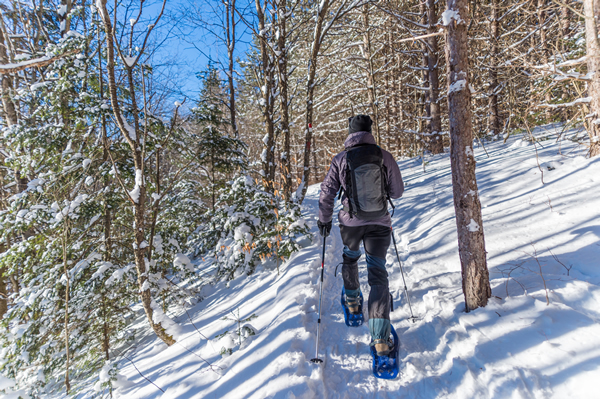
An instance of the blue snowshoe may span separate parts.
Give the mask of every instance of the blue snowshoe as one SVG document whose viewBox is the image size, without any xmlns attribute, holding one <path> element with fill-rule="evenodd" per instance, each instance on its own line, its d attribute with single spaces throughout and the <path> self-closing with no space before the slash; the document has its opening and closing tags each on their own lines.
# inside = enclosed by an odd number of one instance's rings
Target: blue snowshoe
<svg viewBox="0 0 600 399">
<path fill-rule="evenodd" d="M 370 346 L 371 353 L 373 360 L 373 373 L 375 377 L 383 379 L 395 379 L 399 373 L 399 363 L 398 359 L 399 353 L 399 340 L 396 332 L 393 326 L 391 326 L 391 331 L 393 338 L 393 347 L 387 356 L 378 356 L 374 346 Z"/>
<path fill-rule="evenodd" d="M 363 301 L 362 291 L 359 296 L 359 313 L 355 314 L 351 313 L 346 303 L 345 289 L 342 288 L 341 300 L 341 304 L 344 312 L 345 322 L 347 326 L 352 327 L 357 327 L 362 325 L 364 321 L 364 316 L 362 311 Z"/>
</svg>

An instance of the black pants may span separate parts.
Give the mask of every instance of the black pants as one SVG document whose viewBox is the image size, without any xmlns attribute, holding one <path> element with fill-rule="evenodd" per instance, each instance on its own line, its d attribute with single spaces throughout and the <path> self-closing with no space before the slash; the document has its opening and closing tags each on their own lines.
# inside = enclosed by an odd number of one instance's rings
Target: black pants
<svg viewBox="0 0 600 399">
<path fill-rule="evenodd" d="M 389 319 L 390 307 L 390 300 L 388 274 L 385 265 L 386 254 L 391 240 L 391 228 L 379 225 L 371 225 L 352 227 L 340 225 L 340 230 L 344 248 L 342 272 L 344 287 L 347 291 L 354 291 L 360 288 L 358 269 L 358 261 L 361 255 L 360 248 L 361 241 L 365 250 L 368 275 L 368 283 L 370 287 L 368 302 L 369 325 L 373 339 L 385 338 L 389 337 L 390 325 Z"/>
</svg>

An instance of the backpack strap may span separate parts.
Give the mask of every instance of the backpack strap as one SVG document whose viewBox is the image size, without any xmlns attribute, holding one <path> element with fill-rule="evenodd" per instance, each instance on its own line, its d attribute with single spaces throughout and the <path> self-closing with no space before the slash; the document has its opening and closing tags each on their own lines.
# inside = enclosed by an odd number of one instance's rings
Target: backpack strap
<svg viewBox="0 0 600 399">
<path fill-rule="evenodd" d="M 349 214 L 351 220 L 353 217 L 353 213 L 352 202 L 350 199 L 349 195 L 344 186 L 340 186 L 340 193 L 338 199 L 342 198 L 342 194 L 344 194 L 348 200 L 348 206 L 343 205 L 342 209 Z M 350 170 L 349 164 L 347 159 L 348 151 L 364 145 L 365 144 L 360 144 L 346 149 L 346 179 L 345 183 L 347 188 L 348 182 L 351 181 Z"/>
<path fill-rule="evenodd" d="M 348 200 L 348 206 L 344 205 L 343 205 L 342 209 L 349 214 L 351 219 L 353 218 L 352 208 L 352 204 L 350 200 Z M 342 186 L 338 197 L 339 200 L 342 196 L 342 192 L 348 199 L 348 195 L 346 191 Z"/>
<path fill-rule="evenodd" d="M 384 164 L 383 167 L 383 174 L 385 189 L 386 198 L 387 202 L 391 205 L 392 209 L 395 210 L 395 207 L 390 197 L 389 192 L 388 185 L 387 172 L 387 168 Z"/>
</svg>

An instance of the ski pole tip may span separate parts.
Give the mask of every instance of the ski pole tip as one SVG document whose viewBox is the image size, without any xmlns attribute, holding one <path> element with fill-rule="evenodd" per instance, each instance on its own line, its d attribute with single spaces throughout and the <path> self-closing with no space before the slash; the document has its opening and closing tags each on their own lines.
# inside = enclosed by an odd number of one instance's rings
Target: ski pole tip
<svg viewBox="0 0 600 399">
<path fill-rule="evenodd" d="M 320 359 L 318 358 L 314 358 L 309 361 L 316 364 L 322 363 L 324 362 Z"/>
</svg>

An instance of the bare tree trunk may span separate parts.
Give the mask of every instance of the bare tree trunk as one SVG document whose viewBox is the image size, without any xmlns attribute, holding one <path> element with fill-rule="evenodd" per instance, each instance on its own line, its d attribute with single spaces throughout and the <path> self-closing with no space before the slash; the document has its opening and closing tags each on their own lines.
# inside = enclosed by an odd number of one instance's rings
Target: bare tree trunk
<svg viewBox="0 0 600 399">
<path fill-rule="evenodd" d="M 319 176 L 319 172 L 317 158 L 317 152 L 316 148 L 318 148 L 317 144 L 317 140 L 315 136 L 314 140 L 314 144 L 315 150 L 312 152 L 313 156 L 313 167 L 312 167 L 315 173 L 315 178 L 318 178 Z"/>
<path fill-rule="evenodd" d="M 111 211 L 107 200 L 104 204 L 104 219 L 103 223 L 104 233 L 104 254 L 103 258 L 105 262 L 110 262 L 112 258 L 112 226 Z M 101 294 L 102 300 L 101 308 L 102 314 L 102 333 L 101 346 L 107 361 L 110 360 L 109 349 L 110 351 L 110 327 L 108 317 L 108 305 L 104 293 Z M 101 124 L 104 150 L 103 157 L 103 161 L 107 161 L 110 148 L 109 138 L 107 133 L 105 116 L 103 113 Z M 104 99 L 104 86 L 102 72 L 102 52 L 98 51 L 99 75 L 98 77 L 100 89 L 100 95 L 102 102 Z M 100 44 L 100 31 L 98 31 L 98 40 Z"/>
<path fill-rule="evenodd" d="M 497 92 L 498 88 L 498 72 L 497 68 L 498 64 L 499 46 L 498 47 L 499 32 L 498 9 L 498 0 L 491 0 L 491 35 L 490 42 L 491 46 L 490 53 L 489 79 L 488 108 L 489 115 L 488 122 L 488 130 L 490 135 L 495 135 L 500 133 L 501 129 L 498 106 L 498 96 Z"/>
<path fill-rule="evenodd" d="M 546 32 L 544 26 L 546 19 L 546 14 L 544 8 L 546 4 L 546 0 L 537 0 L 537 13 L 540 36 L 540 42 L 542 53 L 542 64 L 547 65 L 549 61 L 549 54 L 550 52 L 548 46 Z M 551 108 L 546 108 L 544 112 L 545 112 L 545 117 L 547 122 L 551 121 L 552 117 L 552 113 Z M 545 101 L 548 105 L 552 99 L 551 92 L 547 89 L 544 95 Z"/>
<path fill-rule="evenodd" d="M 391 152 L 392 148 L 391 120 L 392 118 L 392 97 L 393 73 L 390 69 L 390 56 L 393 57 L 392 46 L 392 24 L 389 20 L 386 25 L 387 33 L 385 37 L 387 47 L 384 50 L 384 65 L 386 65 L 387 72 L 384 74 L 385 106 L 385 132 L 386 136 L 385 139 L 387 150 Z"/>
<path fill-rule="evenodd" d="M 397 159 L 400 156 L 401 134 L 402 127 L 400 125 L 400 107 L 401 105 L 399 100 L 401 87 L 400 82 L 399 65 L 397 62 L 397 57 L 392 53 L 391 58 L 393 61 L 391 84 L 391 90 L 390 94 L 392 107 L 391 124 L 390 140 L 393 140 L 395 147 L 394 155 Z M 390 30 L 389 39 L 389 49 L 393 50 L 393 36 L 396 30 L 392 27 Z"/>
<path fill-rule="evenodd" d="M 461 264 L 464 297 L 467 312 L 486 305 L 491 293 L 486 257 L 482 217 L 475 172 L 475 160 L 473 150 L 471 95 L 469 88 L 469 60 L 467 24 L 462 18 L 468 18 L 468 0 L 447 0 L 447 8 L 456 14 L 447 26 L 446 53 L 448 84 L 449 125 L 451 140 L 451 162 L 454 200 L 458 238 L 459 253 Z"/>
<path fill-rule="evenodd" d="M 68 267 L 68 254 L 67 250 L 68 228 L 67 217 L 64 220 L 63 245 L 63 270 L 66 282 L 65 285 L 65 310 L 64 325 L 66 362 L 65 381 L 66 391 L 69 395 L 70 387 L 69 371 L 70 363 L 69 328 L 69 319 L 70 279 Z"/>
<path fill-rule="evenodd" d="M 283 195 L 286 202 L 290 202 L 292 186 L 291 164 L 289 159 L 290 155 L 290 135 L 288 87 L 288 56 L 286 38 L 287 40 L 287 4 L 286 0 L 279 0 L 277 7 L 278 23 L 279 35 L 277 43 L 277 49 L 279 52 L 277 64 L 279 74 L 279 91 L 281 122 L 281 130 L 284 138 L 283 149 L 281 156 L 281 174 L 283 178 Z"/>
<path fill-rule="evenodd" d="M 110 329 L 107 315 L 108 311 L 107 307 L 106 299 L 104 295 L 102 295 L 102 316 L 103 320 L 102 335 L 101 346 L 107 361 L 110 360 L 110 356 L 109 352 L 110 348 Z"/>
<path fill-rule="evenodd" d="M 561 33 L 563 37 L 567 36 L 570 32 L 571 12 L 568 6 L 562 6 L 560 9 L 560 21 Z M 563 0 L 563 4 L 568 4 L 570 0 Z"/>
<path fill-rule="evenodd" d="M 598 39 L 598 22 L 596 19 L 595 10 L 598 5 L 598 0 L 584 0 L 585 27 L 588 74 L 591 74 L 591 82 L 588 83 L 588 96 L 591 97 L 589 126 L 588 133 L 590 137 L 590 147 L 589 154 L 591 158 L 600 154 L 600 58 L 600 42 Z"/>
<path fill-rule="evenodd" d="M 423 100 L 423 107 L 422 118 L 419 122 L 419 127 L 422 127 L 424 122 L 426 132 L 421 131 L 421 129 L 418 130 L 421 135 L 421 139 L 423 143 L 423 148 L 427 147 L 429 150 L 429 140 L 431 133 L 431 105 L 430 96 L 431 88 L 429 82 L 429 52 L 427 40 L 421 40 L 421 55 L 423 58 L 423 64 L 422 68 L 423 74 L 423 83 L 419 85 L 425 89 L 427 86 L 427 90 L 420 90 Z M 425 2 L 419 2 L 419 12 L 421 15 L 421 25 L 427 25 L 427 18 L 429 14 L 427 11 Z"/>
<path fill-rule="evenodd" d="M 431 90 L 430 86 L 429 65 L 429 53 L 427 40 L 421 40 L 422 70 L 422 84 L 420 84 L 425 90 L 419 90 L 419 94 L 422 98 L 422 108 L 421 117 L 418 121 L 419 128 L 417 130 L 420 135 L 421 144 L 424 157 L 424 150 L 429 148 L 431 135 L 432 131 L 431 126 L 431 107 L 430 94 Z M 421 15 L 421 25 L 427 25 L 428 14 L 425 1 L 419 3 L 419 11 Z"/>
<path fill-rule="evenodd" d="M 432 36 L 427 39 L 427 51 L 429 86 L 429 104 L 430 102 L 429 117 L 431 118 L 429 123 L 430 127 L 429 150 L 433 154 L 438 154 L 443 152 L 443 147 L 441 118 L 441 114 L 439 102 L 439 87 L 438 64 L 438 55 L 439 49 L 437 36 Z M 436 33 L 437 13 L 435 0 L 427 0 L 428 22 L 428 33 Z"/>
<path fill-rule="evenodd" d="M 110 359 L 109 353 L 110 345 L 110 327 L 108 319 L 108 305 L 104 293 L 101 294 L 102 300 L 101 306 L 102 316 L 102 331 L 101 346 L 107 361 Z M 104 203 L 104 221 L 103 225 L 104 229 L 104 245 L 105 249 L 103 258 L 105 262 L 111 262 L 112 252 L 111 217 L 111 212 L 107 202 Z"/>
<path fill-rule="evenodd" d="M 273 189 L 275 166 L 274 158 L 275 148 L 273 115 L 273 88 L 274 68 L 269 51 L 266 36 L 267 32 L 264 9 L 261 4 L 260 0 L 255 0 L 259 29 L 259 38 L 262 67 L 263 79 L 263 85 L 261 89 L 263 101 L 263 118 L 265 125 L 265 139 L 263 139 L 264 146 L 262 160 L 263 162 L 262 169 L 264 184 L 268 189 Z"/>
<path fill-rule="evenodd" d="M 0 77 L 1 83 L 2 101 L 7 124 L 9 127 L 17 124 L 18 120 L 15 105 L 11 97 L 11 93 L 13 89 L 13 84 L 11 74 L 1 74 Z M 0 28 L 0 64 L 5 65 L 9 63 L 7 48 L 2 30 Z"/>
<path fill-rule="evenodd" d="M 69 14 L 71 10 L 72 6 L 71 0 L 61 0 L 61 4 L 58 10 L 58 18 L 60 25 L 60 30 L 61 38 L 64 38 L 65 34 L 70 31 L 70 19 Z"/>
<path fill-rule="evenodd" d="M 12 85 L 12 77 L 8 74 L 0 74 L 2 102 L 7 125 L 11 126 L 15 125 L 18 121 L 15 107 L 11 97 Z M 0 270 L 0 318 L 1 320 L 8 310 L 8 295 L 6 283 L 3 276 L 6 271 L 3 267 Z M 4 65 L 9 63 L 7 48 L 2 30 L 0 30 L 0 64 Z M 4 162 L 4 158 L 2 158 L 2 163 Z M 7 247 L 2 252 L 9 248 Z"/>
<path fill-rule="evenodd" d="M 111 227 L 111 213 L 109 204 L 107 200 L 104 201 L 104 221 L 103 225 L 104 229 L 104 249 L 105 247 L 104 259 L 107 263 L 111 261 L 112 242 Z M 108 161 L 108 154 L 110 150 L 110 141 L 106 126 L 107 126 L 105 114 L 103 112 L 101 120 L 101 127 L 103 150 L 103 160 L 104 162 Z M 98 51 L 98 77 L 100 96 L 101 101 L 104 102 L 104 85 L 102 61 L 102 51 Z M 101 44 L 101 34 L 100 28 L 97 32 L 97 36 L 99 47 Z"/>
<path fill-rule="evenodd" d="M 234 78 L 234 51 L 236 43 L 235 29 L 236 27 L 235 15 L 236 9 L 236 0 L 225 1 L 226 11 L 226 38 L 228 58 L 228 74 L 229 96 L 229 100 L 230 122 L 234 137 L 237 138 L 239 134 L 236 119 L 236 110 Z"/>
<path fill-rule="evenodd" d="M 377 143 L 379 146 L 381 142 L 380 138 L 379 117 L 377 99 L 377 95 L 375 86 L 376 82 L 375 71 L 373 63 L 372 44 L 371 45 L 369 14 L 369 5 L 368 3 L 363 6 L 362 12 L 363 22 L 363 56 L 367 62 L 367 92 L 369 104 L 372 112 L 375 137 Z"/>
<path fill-rule="evenodd" d="M 97 4 L 104 26 L 106 35 L 108 87 L 114 116 L 120 131 L 129 144 L 136 172 L 136 182 L 139 193 L 137 200 L 132 200 L 134 207 L 135 229 L 135 243 L 134 254 L 141 302 L 149 323 L 155 334 L 169 346 L 175 343 L 173 337 L 167 333 L 162 325 L 154 322 L 151 292 L 148 285 L 148 276 L 145 257 L 146 247 L 142 244 L 145 240 L 146 185 L 144 179 L 144 160 L 140 141 L 139 116 L 137 112 L 133 112 L 134 126 L 129 126 L 124 118 L 118 99 L 115 72 L 115 49 L 112 23 L 106 5 L 106 0 L 99 0 Z M 133 66 L 127 65 L 126 70 L 130 94 L 131 106 L 132 110 L 138 110 L 133 79 Z M 137 178 L 138 172 L 141 177 Z"/>
<path fill-rule="evenodd" d="M 7 286 L 6 282 L 4 278 L 0 278 L 0 318 L 1 320 L 8 310 L 8 295 Z M 0 246 L 0 251 L 3 252 L 5 251 L 5 247 L 3 245 L 1 248 Z M 0 273 L 5 273 L 5 269 L 4 268 L 0 268 Z"/>
<path fill-rule="evenodd" d="M 402 101 L 402 93 L 404 89 L 402 78 L 402 76 L 399 70 L 401 63 L 401 55 L 397 55 L 397 59 L 395 72 L 396 89 L 394 95 L 396 107 L 395 108 L 395 122 L 397 138 L 397 157 L 405 155 L 406 147 L 406 143 L 404 129 L 405 129 L 404 116 L 404 101 Z"/>
<path fill-rule="evenodd" d="M 322 41 L 323 25 L 324 19 L 328 12 L 331 0 L 324 0 L 320 7 L 316 17 L 315 27 L 313 39 L 310 51 L 310 57 L 308 61 L 308 70 L 306 88 L 306 108 L 305 131 L 305 144 L 303 162 L 303 173 L 302 175 L 300 195 L 296 202 L 301 203 L 305 197 L 309 182 L 310 176 L 310 164 L 311 146 L 313 131 L 312 122 L 313 124 L 313 106 L 317 61 Z"/>
</svg>

